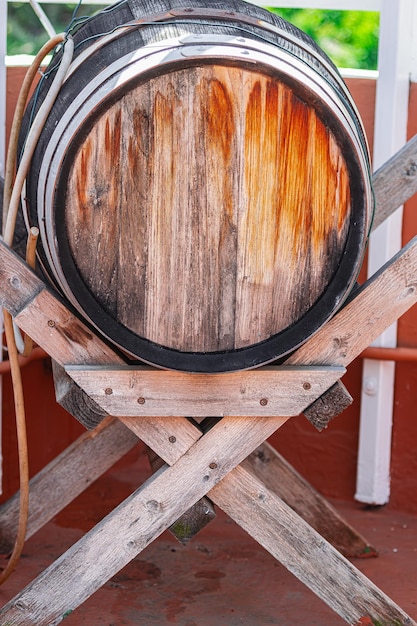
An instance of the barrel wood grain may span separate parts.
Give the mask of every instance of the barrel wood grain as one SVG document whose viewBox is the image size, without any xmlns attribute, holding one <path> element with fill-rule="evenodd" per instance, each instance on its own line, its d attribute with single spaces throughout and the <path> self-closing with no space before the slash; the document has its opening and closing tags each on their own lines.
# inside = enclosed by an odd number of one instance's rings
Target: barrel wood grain
<svg viewBox="0 0 417 626">
<path fill-rule="evenodd" d="M 143 82 L 120 97 L 99 117 L 79 146 L 68 175 L 65 216 L 73 266 L 105 312 L 129 330 L 160 345 L 183 351 L 198 352 L 236 349 L 264 341 L 300 319 L 319 298 L 337 268 L 345 246 L 351 210 L 349 172 L 337 141 L 310 103 L 304 102 L 284 83 L 258 71 L 242 67 L 205 65 L 172 71 Z"/>
</svg>

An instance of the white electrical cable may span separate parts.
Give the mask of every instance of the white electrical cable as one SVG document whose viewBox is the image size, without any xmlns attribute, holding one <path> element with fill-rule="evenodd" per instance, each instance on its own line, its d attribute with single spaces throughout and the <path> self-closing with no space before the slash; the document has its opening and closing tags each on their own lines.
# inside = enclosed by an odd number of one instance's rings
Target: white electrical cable
<svg viewBox="0 0 417 626">
<path fill-rule="evenodd" d="M 42 8 L 39 4 L 37 0 L 29 0 L 31 6 L 45 30 L 50 38 L 53 38 L 57 34 L 54 28 L 46 14 Z"/>
<path fill-rule="evenodd" d="M 21 192 L 24 184 L 31 160 L 39 138 L 47 118 L 64 81 L 73 56 L 74 44 L 72 37 L 69 35 L 65 42 L 62 59 L 47 95 L 38 112 L 28 135 L 22 158 L 19 165 L 14 183 L 7 215 L 7 219 L 4 231 L 4 240 L 7 245 L 12 245 Z M 17 326 L 13 324 L 16 344 L 19 354 L 24 353 L 24 341 L 20 332 Z"/>
<path fill-rule="evenodd" d="M 25 539 L 27 527 L 29 506 L 29 482 L 28 451 L 23 388 L 12 318 L 10 312 L 4 311 L 4 325 L 9 354 L 9 358 L 13 387 L 16 418 L 20 481 L 20 511 L 16 538 L 12 553 L 6 567 L 0 574 L 0 585 L 6 580 L 14 569 L 21 555 Z M 12 245 L 14 230 L 21 192 L 35 147 L 46 120 L 64 81 L 70 64 L 72 60 L 74 45 L 72 39 L 63 34 L 46 44 L 41 50 L 53 49 L 56 40 L 65 42 L 61 62 L 46 98 L 41 106 L 30 131 L 9 200 L 7 188 L 5 184 L 5 196 L 7 200 L 5 208 L 7 215 L 4 233 L 4 240 L 10 246 Z M 31 76 L 31 69 L 35 69 L 36 63 L 28 72 L 26 76 Z"/>
<path fill-rule="evenodd" d="M 19 206 L 21 192 L 38 140 L 51 109 L 64 81 L 73 56 L 74 44 L 72 37 L 68 36 L 65 42 L 62 59 L 47 95 L 38 112 L 35 118 L 27 138 L 25 148 L 17 171 L 11 196 L 7 220 L 4 232 L 4 240 L 8 247 L 12 245 L 17 214 Z"/>
</svg>

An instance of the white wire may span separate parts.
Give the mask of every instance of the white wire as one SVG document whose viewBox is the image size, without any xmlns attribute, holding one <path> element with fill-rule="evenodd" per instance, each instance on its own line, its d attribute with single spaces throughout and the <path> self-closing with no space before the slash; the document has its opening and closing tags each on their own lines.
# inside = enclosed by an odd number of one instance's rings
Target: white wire
<svg viewBox="0 0 417 626">
<path fill-rule="evenodd" d="M 4 240 L 7 245 L 11 246 L 13 241 L 13 237 L 20 197 L 21 192 L 30 164 L 38 140 L 51 109 L 60 90 L 72 60 L 74 45 L 72 37 L 68 36 L 65 43 L 62 59 L 47 95 L 38 112 L 35 118 L 27 138 L 26 144 L 17 172 L 10 200 L 10 206 L 7 218 L 4 234 Z"/>
<path fill-rule="evenodd" d="M 36 145 L 47 118 L 64 81 L 73 56 L 74 44 L 72 37 L 68 36 L 65 42 L 62 59 L 50 88 L 35 118 L 27 138 L 25 147 L 16 175 L 10 200 L 10 205 L 4 232 L 4 240 L 7 245 L 11 246 L 13 241 L 16 219 L 19 206 L 19 201 L 21 193 Z M 15 337 L 17 347 L 19 352 L 23 353 L 24 345 L 20 331 L 16 325 L 14 325 Z"/>
<path fill-rule="evenodd" d="M 31 6 L 33 10 L 37 16 L 42 25 L 48 34 L 50 38 L 54 37 L 57 34 L 54 28 L 46 14 L 40 5 L 37 0 L 29 0 Z"/>
</svg>

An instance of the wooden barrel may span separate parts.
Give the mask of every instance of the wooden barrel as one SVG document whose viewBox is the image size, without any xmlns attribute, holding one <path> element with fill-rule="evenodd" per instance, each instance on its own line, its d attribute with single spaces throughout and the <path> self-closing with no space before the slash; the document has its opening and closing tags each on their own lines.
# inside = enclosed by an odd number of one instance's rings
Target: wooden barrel
<svg viewBox="0 0 417 626">
<path fill-rule="evenodd" d="M 57 288 L 98 331 L 127 354 L 160 367 L 202 372 L 220 372 L 249 368 L 280 359 L 312 335 L 339 308 L 354 284 L 363 256 L 372 215 L 372 196 L 367 146 L 361 123 L 351 98 L 335 67 L 309 37 L 277 16 L 242 1 L 129 0 L 112 6 L 85 22 L 74 34 L 76 53 L 67 78 L 39 140 L 23 198 L 27 222 L 40 228 L 42 241 L 39 253 L 43 268 Z M 25 130 L 48 90 L 45 80 L 26 115 Z M 61 58 L 59 52 L 51 62 L 49 80 Z"/>
</svg>

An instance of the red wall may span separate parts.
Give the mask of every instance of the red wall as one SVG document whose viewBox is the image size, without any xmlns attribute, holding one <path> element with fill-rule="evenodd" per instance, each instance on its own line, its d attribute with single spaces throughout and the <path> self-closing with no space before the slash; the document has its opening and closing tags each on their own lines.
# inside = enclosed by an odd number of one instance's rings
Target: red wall
<svg viewBox="0 0 417 626">
<path fill-rule="evenodd" d="M 362 362 L 359 358 L 350 367 L 343 381 L 355 400 L 354 404 L 331 423 L 326 431 L 319 433 L 302 417 L 292 419 L 271 438 L 272 443 L 305 477 L 325 495 L 343 499 L 350 499 L 354 496 L 359 422 L 359 406 Z M 82 427 L 55 403 L 49 359 L 30 363 L 23 372 L 27 408 L 31 474 L 35 473 L 83 432 Z M 398 364 L 396 377 L 392 469 L 391 507 L 417 513 L 417 457 L 415 450 L 417 443 L 417 423 L 413 411 L 417 396 L 417 364 Z M 15 433 L 10 378 L 6 374 L 4 378 L 3 425 L 3 499 L 9 497 L 18 486 Z M 371 80 L 354 79 L 347 81 L 363 118 L 370 145 L 373 141 L 373 114 L 375 98 L 375 82 Z M 416 307 L 399 321 L 399 345 L 417 347 L 417 311 Z M 16 97 L 17 89 L 23 76 L 22 68 L 9 69 L 7 90 L 8 108 L 8 129 Z M 417 197 L 406 205 L 404 224 L 404 241 L 408 241 L 417 231 Z M 417 85 L 412 85 L 410 111 L 417 111 Z M 409 136 L 417 132 L 417 116 L 415 112 L 410 118 Z"/>
</svg>

